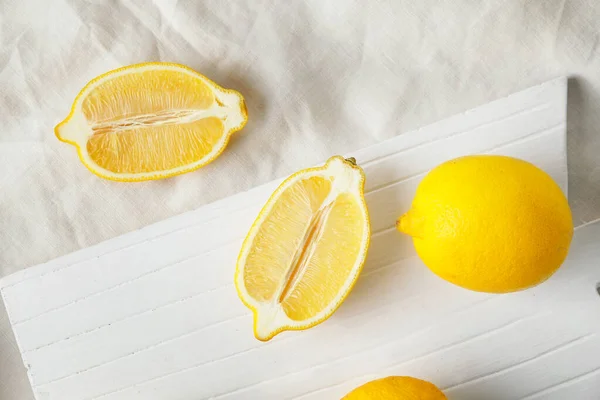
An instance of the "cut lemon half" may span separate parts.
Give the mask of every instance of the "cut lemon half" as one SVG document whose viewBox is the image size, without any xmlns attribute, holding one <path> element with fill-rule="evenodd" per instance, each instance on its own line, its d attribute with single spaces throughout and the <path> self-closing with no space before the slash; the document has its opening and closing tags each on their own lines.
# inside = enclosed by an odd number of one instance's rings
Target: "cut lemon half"
<svg viewBox="0 0 600 400">
<path fill-rule="evenodd" d="M 327 319 L 341 305 L 356 281 L 366 257 L 370 235 L 370 227 L 367 209 L 364 199 L 364 173 L 354 160 L 337 156 L 330 159 L 324 166 L 300 171 L 283 182 L 270 198 L 254 223 L 244 242 L 238 259 L 235 277 L 235 284 L 241 299 L 254 313 L 254 335 L 260 340 L 266 341 L 284 330 L 300 330 L 309 328 Z"/>
<path fill-rule="evenodd" d="M 128 66 L 108 72 L 90 81 L 77 96 L 68 117 L 56 126 L 55 133 L 60 140 L 76 146 L 81 161 L 93 173 L 104 178 L 119 181 L 139 181 L 165 178 L 194 170 L 211 162 L 224 150 L 232 133 L 242 128 L 247 120 L 247 113 L 243 97 L 236 91 L 224 89 L 207 78 L 185 66 L 168 63 L 147 63 Z"/>
</svg>

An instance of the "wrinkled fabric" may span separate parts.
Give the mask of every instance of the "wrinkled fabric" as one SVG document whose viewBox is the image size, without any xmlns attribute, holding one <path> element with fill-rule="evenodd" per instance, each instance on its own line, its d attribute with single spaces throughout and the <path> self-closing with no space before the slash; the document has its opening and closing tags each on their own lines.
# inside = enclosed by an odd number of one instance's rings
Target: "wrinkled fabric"
<svg viewBox="0 0 600 400">
<path fill-rule="evenodd" d="M 571 75 L 568 112 L 570 200 L 577 224 L 600 218 L 600 2 L 593 0 L 426 0 L 420 1 L 376 0 L 231 1 L 213 0 L 105 0 L 1 0 L 0 5 L 0 116 L 0 277 L 189 210 L 322 161 L 333 154 L 350 152 L 561 75 Z M 162 181 L 132 184 L 109 182 L 93 176 L 79 161 L 74 148 L 56 140 L 52 127 L 67 115 L 73 99 L 86 81 L 107 70 L 133 63 L 159 60 L 187 64 L 225 87 L 239 90 L 246 98 L 249 114 L 248 126 L 234 137 L 225 153 L 208 167 L 186 175 Z M 4 310 L 0 307 L 0 399 L 25 400 L 33 399 Z"/>
</svg>

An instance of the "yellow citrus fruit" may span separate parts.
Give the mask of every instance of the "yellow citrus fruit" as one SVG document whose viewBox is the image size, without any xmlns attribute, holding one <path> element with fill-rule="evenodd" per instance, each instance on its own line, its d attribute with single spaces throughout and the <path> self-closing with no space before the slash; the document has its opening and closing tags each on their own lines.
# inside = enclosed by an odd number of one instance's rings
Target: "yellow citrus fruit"
<svg viewBox="0 0 600 400">
<path fill-rule="evenodd" d="M 429 382 L 412 377 L 400 376 L 391 376 L 386 378 L 375 380 L 367 383 L 355 389 L 346 395 L 342 400 L 446 400 L 447 398 L 435 385 Z"/>
<path fill-rule="evenodd" d="M 247 113 L 243 97 L 238 92 L 222 88 L 204 76 L 184 66 L 170 63 L 146 63 L 128 66 L 108 72 L 90 81 L 77 96 L 68 117 L 56 126 L 55 133 L 60 140 L 76 146 L 81 162 L 92 172 L 103 178 L 120 181 L 139 181 L 165 178 L 197 169 L 212 161 L 224 150 L 232 133 L 242 128 L 247 120 Z"/>
<path fill-rule="evenodd" d="M 238 259 L 235 277 L 235 283 L 240 299 L 254 312 L 254 333 L 257 339 L 265 341 L 285 330 L 300 330 L 309 328 L 325 320 L 339 307 L 354 285 L 364 262 L 369 244 L 370 226 L 364 198 L 364 173 L 354 160 L 337 156 L 330 159 L 324 166 L 300 171 L 286 179 L 271 196 L 251 228 L 244 242 Z"/>
<path fill-rule="evenodd" d="M 431 171 L 419 185 L 410 211 L 399 219 L 397 225 L 399 230 L 412 236 L 417 253 L 426 265 L 439 276 L 457 285 L 476 291 L 499 293 L 517 291 L 531 287 L 548 279 L 560 266 L 567 255 L 573 233 L 572 217 L 567 200 L 559 187 L 550 176 L 530 163 L 514 158 L 502 156 L 481 155 L 463 157 L 442 164 Z"/>
</svg>

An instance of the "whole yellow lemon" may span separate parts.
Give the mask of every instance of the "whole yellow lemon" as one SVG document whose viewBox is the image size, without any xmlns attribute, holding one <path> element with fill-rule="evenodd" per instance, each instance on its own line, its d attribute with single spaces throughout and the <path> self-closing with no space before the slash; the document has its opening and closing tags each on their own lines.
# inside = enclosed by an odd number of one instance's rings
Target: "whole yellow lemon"
<svg viewBox="0 0 600 400">
<path fill-rule="evenodd" d="M 446 400 L 447 398 L 436 386 L 429 382 L 415 378 L 403 376 L 391 376 L 386 378 L 375 380 L 367 383 L 355 389 L 346 395 L 342 400 Z"/>
<path fill-rule="evenodd" d="M 505 156 L 480 155 L 458 158 L 442 164 L 431 171 L 419 185 L 410 210 L 397 221 L 398 230 L 412 236 L 417 253 L 426 265 L 440 277 L 462 287 L 477 291 L 496 293 L 512 292 L 528 288 L 545 281 L 560 267 L 567 255 L 573 233 L 573 225 L 571 213 L 567 200 L 559 187 L 548 174 L 528 162 Z"/>
</svg>

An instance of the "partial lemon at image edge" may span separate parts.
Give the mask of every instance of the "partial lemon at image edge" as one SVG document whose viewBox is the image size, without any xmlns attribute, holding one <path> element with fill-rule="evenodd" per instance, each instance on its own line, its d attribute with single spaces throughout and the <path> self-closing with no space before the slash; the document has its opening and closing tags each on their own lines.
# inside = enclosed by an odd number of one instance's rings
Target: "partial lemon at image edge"
<svg viewBox="0 0 600 400">
<path fill-rule="evenodd" d="M 371 381 L 353 390 L 340 400 L 447 400 L 447 398 L 440 389 L 433 384 L 427 381 L 412 377 L 404 376 L 391 376 L 384 378 Z"/>
</svg>

